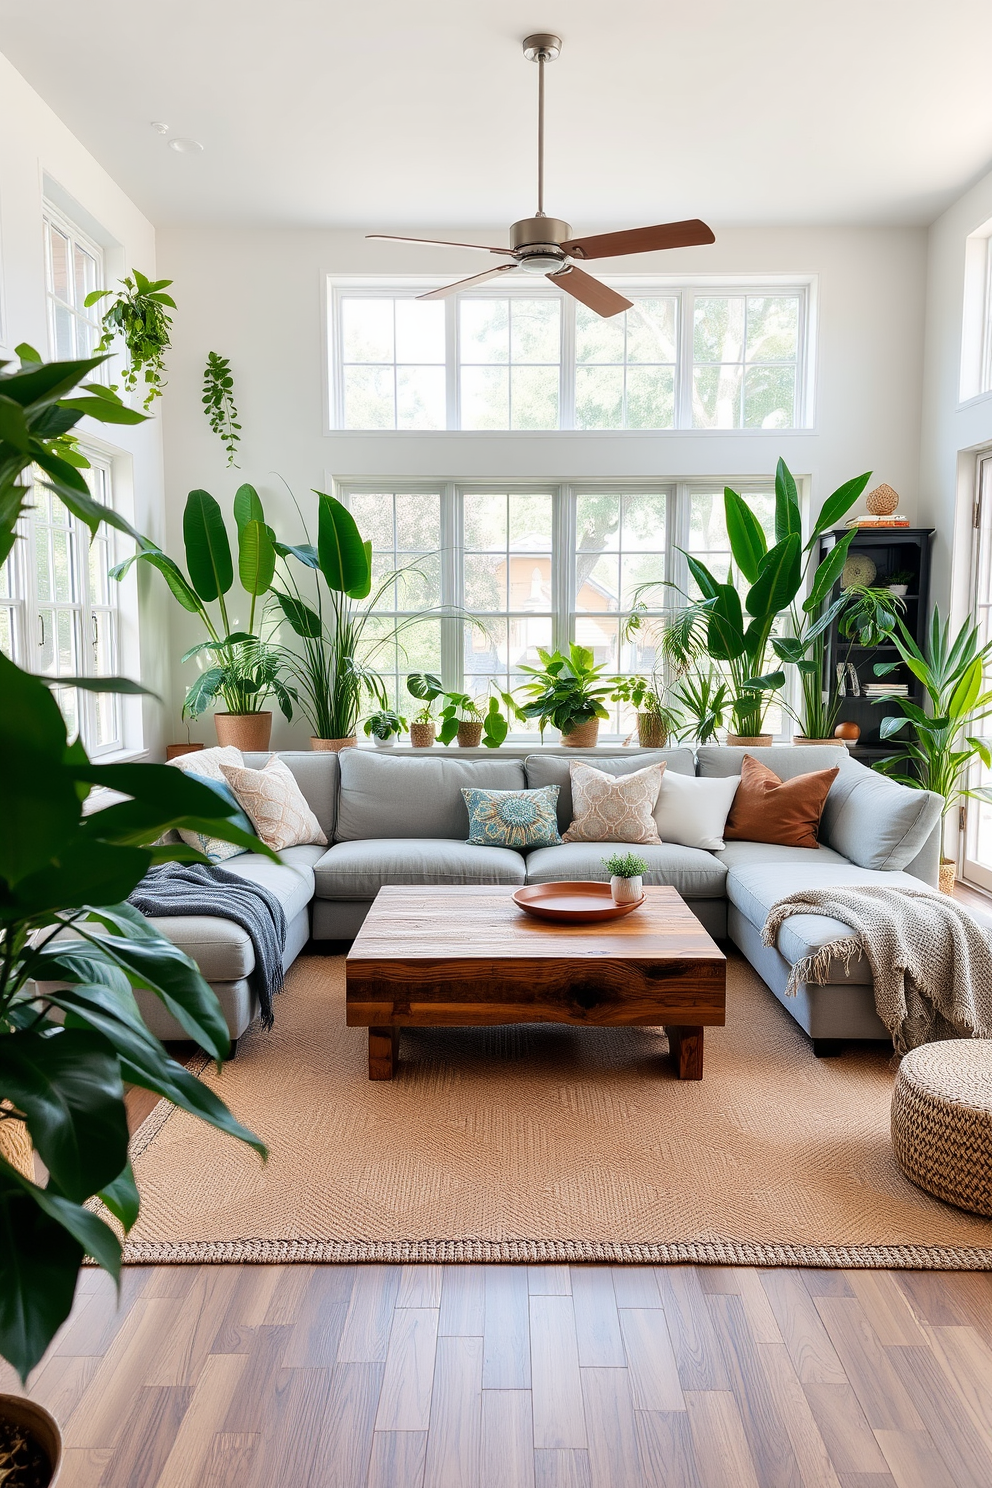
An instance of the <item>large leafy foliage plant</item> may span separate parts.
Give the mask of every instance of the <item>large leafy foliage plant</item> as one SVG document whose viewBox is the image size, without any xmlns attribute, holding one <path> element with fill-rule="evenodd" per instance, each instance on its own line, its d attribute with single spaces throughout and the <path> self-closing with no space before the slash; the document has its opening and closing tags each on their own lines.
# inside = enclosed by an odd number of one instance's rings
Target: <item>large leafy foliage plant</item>
<svg viewBox="0 0 992 1488">
<path fill-rule="evenodd" d="M 143 407 L 147 410 L 165 388 L 165 354 L 171 344 L 171 319 L 168 309 L 176 309 L 175 301 L 165 292 L 173 280 L 152 281 L 135 269 L 121 281 L 122 291 L 116 294 L 111 289 L 96 290 L 87 295 L 84 304 L 89 307 L 112 295 L 112 302 L 102 316 L 103 333 L 97 351 L 109 352 L 118 336 L 122 339 L 128 357 L 123 373 L 123 386 L 128 393 L 135 391 L 141 380 L 145 387 Z"/>
<path fill-rule="evenodd" d="M 571 643 L 567 656 L 559 650 L 550 652 L 537 648 L 541 666 L 520 665 L 519 670 L 532 678 L 522 689 L 526 701 L 520 707 L 521 717 L 538 719 L 541 735 L 549 724 L 566 735 L 594 719 L 609 719 L 605 703 L 616 683 L 601 676 L 606 666 L 595 664 L 593 650 Z"/>
<path fill-rule="evenodd" d="M 81 1263 L 87 1254 L 115 1277 L 121 1266 L 120 1234 L 92 1207 L 96 1198 L 126 1233 L 138 1217 L 140 1202 L 129 1160 L 123 1082 L 140 1085 L 264 1153 L 260 1140 L 241 1126 L 218 1098 L 170 1057 L 144 1024 L 133 992 L 139 987 L 157 996 L 191 1037 L 220 1062 L 229 1052 L 228 1030 L 215 997 L 194 963 L 127 904 L 127 897 L 152 864 L 173 858 L 206 862 L 193 848 L 154 845 L 169 828 L 188 827 L 275 856 L 231 821 L 231 810 L 217 794 L 173 769 L 151 764 L 93 765 L 79 739 L 71 742 L 50 687 L 0 654 L 0 1051 L 0 1352 L 25 1380 L 69 1312 Z M 79 470 L 63 460 L 58 446 L 84 414 L 122 424 L 142 421 L 105 390 L 79 395 L 73 390 L 101 361 L 41 364 L 23 349 L 21 366 L 0 365 L 0 555 L 9 554 L 31 494 L 23 475 L 33 463 L 46 482 L 94 532 L 102 520 L 127 525 L 79 488 Z M 25 1131 L 48 1173 L 44 1182 L 10 1158 L 18 1145 L 4 1134 Z M 83 806 L 93 787 L 105 786 L 123 799 L 87 815 Z M 89 679 L 89 686 L 104 690 L 144 690 L 121 679 Z"/>
</svg>

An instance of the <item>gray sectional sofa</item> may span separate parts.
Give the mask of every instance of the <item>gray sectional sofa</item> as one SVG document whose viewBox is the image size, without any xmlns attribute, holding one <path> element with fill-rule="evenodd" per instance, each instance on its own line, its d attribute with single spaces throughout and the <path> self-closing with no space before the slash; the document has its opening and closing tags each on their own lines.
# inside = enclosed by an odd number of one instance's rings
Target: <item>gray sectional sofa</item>
<svg viewBox="0 0 992 1488">
<path fill-rule="evenodd" d="M 705 746 L 662 750 L 493 752 L 389 750 L 283 754 L 331 845 L 298 847 L 284 851 L 281 867 L 253 853 L 230 859 L 224 868 L 266 885 L 282 899 L 289 925 L 285 959 L 287 967 L 307 943 L 352 940 L 381 886 L 399 884 L 508 884 L 602 878 L 607 845 L 578 843 L 519 852 L 506 848 L 469 846 L 462 785 L 514 790 L 559 784 L 559 829 L 568 827 L 572 813 L 568 760 L 579 756 L 602 770 L 621 775 L 664 759 L 668 770 L 686 775 L 739 775 L 744 749 Z M 787 893 L 813 886 L 938 882 L 941 797 L 900 786 L 859 764 L 840 746 L 781 746 L 756 753 L 782 779 L 839 765 L 822 818 L 820 847 L 811 850 L 732 840 L 721 853 L 670 844 L 635 848 L 649 865 L 644 883 L 673 885 L 713 936 L 734 943 L 812 1039 L 817 1053 L 832 1052 L 837 1040 L 889 1038 L 873 1006 L 870 968 L 862 958 L 835 965 L 828 985 L 801 985 L 797 997 L 784 996 L 791 965 L 848 930 L 823 916 L 794 916 L 783 925 L 776 948 L 762 946 L 761 929 L 771 905 Z M 161 930 L 194 957 L 217 992 L 235 1039 L 258 1012 L 247 979 L 254 962 L 247 933 L 224 919 L 193 917 L 157 921 Z M 161 1038 L 181 1038 L 179 1027 L 156 999 L 138 994 L 148 1023 Z M 246 755 L 246 764 L 260 768 L 267 755 Z"/>
</svg>

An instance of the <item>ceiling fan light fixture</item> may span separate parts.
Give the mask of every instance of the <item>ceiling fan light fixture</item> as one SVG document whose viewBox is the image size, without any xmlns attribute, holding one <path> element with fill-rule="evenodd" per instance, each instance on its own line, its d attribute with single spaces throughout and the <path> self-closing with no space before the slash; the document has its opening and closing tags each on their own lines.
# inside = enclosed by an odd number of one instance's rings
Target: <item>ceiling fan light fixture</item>
<svg viewBox="0 0 992 1488">
<path fill-rule="evenodd" d="M 556 245 L 537 245 L 532 248 L 520 251 L 518 257 L 518 267 L 531 274 L 542 275 L 559 271 L 567 266 L 567 259 Z"/>
</svg>

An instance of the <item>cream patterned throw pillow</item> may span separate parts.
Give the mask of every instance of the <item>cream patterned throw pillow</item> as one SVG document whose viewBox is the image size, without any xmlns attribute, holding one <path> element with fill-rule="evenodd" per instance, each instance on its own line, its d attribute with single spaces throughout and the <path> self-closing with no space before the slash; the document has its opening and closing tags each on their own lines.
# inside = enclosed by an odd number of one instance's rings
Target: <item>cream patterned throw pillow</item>
<svg viewBox="0 0 992 1488">
<path fill-rule="evenodd" d="M 277 851 L 303 844 L 326 845 L 327 839 L 291 772 L 282 760 L 273 754 L 262 770 L 221 765 L 224 778 L 232 788 L 239 804 L 251 819 L 258 835 L 266 845 Z"/>
<path fill-rule="evenodd" d="M 660 844 L 660 838 L 653 815 L 665 767 L 664 763 L 653 765 L 630 774 L 615 777 L 581 762 L 572 760 L 570 770 L 574 814 L 572 824 L 563 835 L 563 842 L 613 842 L 629 844 Z"/>
</svg>

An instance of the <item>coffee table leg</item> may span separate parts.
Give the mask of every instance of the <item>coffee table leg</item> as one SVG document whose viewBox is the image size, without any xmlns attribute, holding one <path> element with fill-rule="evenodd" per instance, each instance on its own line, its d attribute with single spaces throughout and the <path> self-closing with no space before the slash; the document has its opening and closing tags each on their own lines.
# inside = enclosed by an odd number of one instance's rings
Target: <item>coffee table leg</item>
<svg viewBox="0 0 992 1488">
<path fill-rule="evenodd" d="M 385 1027 L 370 1027 L 368 1031 L 369 1059 L 369 1080 L 385 1080 L 392 1079 L 396 1069 L 399 1031 L 394 1025 Z"/>
<path fill-rule="evenodd" d="M 665 1028 L 670 1044 L 670 1051 L 680 1079 L 702 1080 L 703 1074 L 704 1027 L 682 1026 L 670 1026 Z"/>
</svg>

